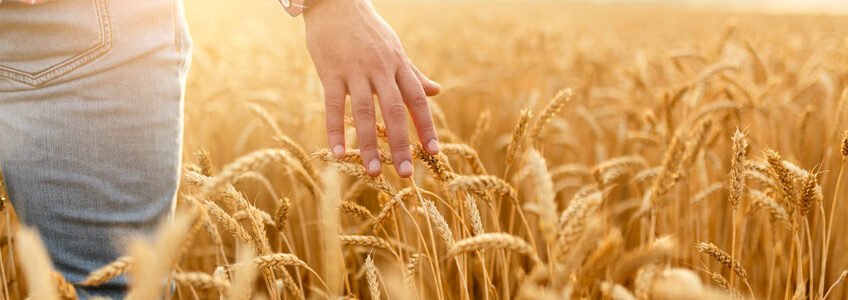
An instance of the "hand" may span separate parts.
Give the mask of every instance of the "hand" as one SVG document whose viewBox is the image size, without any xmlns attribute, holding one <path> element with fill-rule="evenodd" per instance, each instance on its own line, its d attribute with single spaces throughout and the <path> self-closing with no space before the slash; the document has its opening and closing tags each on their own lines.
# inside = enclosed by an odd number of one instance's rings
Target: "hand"
<svg viewBox="0 0 848 300">
<path fill-rule="evenodd" d="M 395 32 L 376 12 L 366 0 L 321 0 L 304 12 L 307 46 L 324 88 L 326 128 L 330 147 L 335 157 L 340 158 L 344 156 L 345 150 L 344 119 L 346 95 L 350 94 L 352 110 L 362 157 L 367 173 L 371 176 L 378 176 L 382 170 L 378 150 L 373 95 L 377 95 L 386 128 L 393 161 L 399 177 L 409 177 L 412 173 L 412 157 L 410 151 L 406 113 L 408 109 L 422 144 L 427 152 L 437 155 L 439 147 L 437 135 L 426 96 L 437 95 L 441 87 L 420 73 L 406 56 Z"/>
</svg>

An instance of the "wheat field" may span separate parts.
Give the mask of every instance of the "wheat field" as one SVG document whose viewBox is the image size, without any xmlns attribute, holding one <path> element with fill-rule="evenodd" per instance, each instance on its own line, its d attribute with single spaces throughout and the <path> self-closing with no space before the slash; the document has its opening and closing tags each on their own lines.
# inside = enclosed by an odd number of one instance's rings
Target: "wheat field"
<svg viewBox="0 0 848 300">
<path fill-rule="evenodd" d="M 444 89 L 430 100 L 443 147 L 440 155 L 431 157 L 414 144 L 415 174 L 402 180 L 390 168 L 379 178 L 365 176 L 352 130 L 348 130 L 347 158 L 335 160 L 326 148 L 321 87 L 303 43 L 302 20 L 285 18 L 275 1 L 192 1 L 186 3 L 195 45 L 185 107 L 184 166 L 175 217 L 158 230 L 153 242 L 137 241 L 121 259 L 92 273 L 84 283 L 68 283 L 54 272 L 33 231 L 17 225 L 9 205 L 3 206 L 2 297 L 21 300 L 32 290 L 34 297 L 75 299 L 73 284 L 95 286 L 124 273 L 131 276 L 131 299 L 539 299 L 846 299 L 848 291 L 841 282 L 848 276 L 848 207 L 844 173 L 848 146 L 848 17 L 816 15 L 773 15 L 653 6 L 449 1 L 375 2 L 379 12 L 395 27 L 410 58 Z M 167 289 L 161 279 L 166 276 L 177 288 Z"/>
</svg>

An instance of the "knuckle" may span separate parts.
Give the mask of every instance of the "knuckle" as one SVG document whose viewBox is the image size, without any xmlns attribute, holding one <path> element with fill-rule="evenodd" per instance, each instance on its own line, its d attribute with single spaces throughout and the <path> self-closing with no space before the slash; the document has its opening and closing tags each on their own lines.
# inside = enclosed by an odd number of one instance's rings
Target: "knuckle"
<svg viewBox="0 0 848 300">
<path fill-rule="evenodd" d="M 391 66 L 390 62 L 384 58 L 380 57 L 375 57 L 370 60 L 369 64 L 373 69 L 375 72 L 382 73 L 387 71 L 390 70 Z"/>
<path fill-rule="evenodd" d="M 429 104 L 426 97 L 422 89 L 416 89 L 409 102 L 409 105 L 412 110 L 425 112 L 430 113 Z"/>
<path fill-rule="evenodd" d="M 386 111 L 388 116 L 389 117 L 396 121 L 402 121 L 406 114 L 406 109 L 402 103 L 396 102 L 391 104 L 387 105 Z"/>
<path fill-rule="evenodd" d="M 344 127 L 339 127 L 331 126 L 333 127 L 328 127 L 326 131 L 329 136 L 343 136 L 344 134 Z"/>
<path fill-rule="evenodd" d="M 373 109 L 374 108 L 367 104 L 369 103 L 365 103 L 363 104 L 359 104 L 354 106 L 353 111 L 354 115 L 362 121 L 374 120 L 373 119 L 373 113 L 374 115 Z"/>
<path fill-rule="evenodd" d="M 337 112 L 344 111 L 344 102 L 342 101 L 333 100 L 329 101 L 325 101 L 325 107 L 328 112 L 332 112 L 336 113 Z"/>
<path fill-rule="evenodd" d="M 409 145 L 408 141 L 404 140 L 398 142 L 392 143 L 391 148 L 393 155 L 399 158 L 405 158 L 410 156 L 409 153 Z"/>
<path fill-rule="evenodd" d="M 374 119 L 373 115 L 369 109 L 357 109 L 355 112 L 355 121 L 360 122 L 369 122 L 373 123 Z"/>
</svg>

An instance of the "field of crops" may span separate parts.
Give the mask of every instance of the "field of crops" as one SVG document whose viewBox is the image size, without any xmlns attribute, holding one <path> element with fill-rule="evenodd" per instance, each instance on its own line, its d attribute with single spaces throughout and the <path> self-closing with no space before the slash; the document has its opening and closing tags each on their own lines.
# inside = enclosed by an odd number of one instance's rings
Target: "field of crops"
<svg viewBox="0 0 848 300">
<path fill-rule="evenodd" d="M 430 99 L 443 149 L 434 157 L 414 146 L 415 172 L 411 179 L 399 179 L 390 167 L 377 179 L 366 176 L 350 129 L 346 159 L 336 160 L 326 149 L 321 88 L 305 47 L 301 20 L 285 18 L 275 1 L 190 1 L 186 3 L 196 48 L 187 91 L 183 179 L 174 220 L 158 232 L 154 243 L 137 242 L 122 259 L 93 273 L 83 285 L 97 285 L 123 273 L 131 275 L 133 299 L 155 299 L 163 295 L 177 299 L 515 299 L 845 299 L 848 291 L 840 282 L 848 276 L 848 193 L 843 172 L 848 146 L 843 133 L 848 127 L 848 17 L 729 13 L 663 7 L 544 3 L 414 1 L 376 3 L 379 12 L 395 27 L 409 56 L 426 75 L 442 84 L 442 94 Z M 20 299 L 29 290 L 58 290 L 58 297 L 72 296 L 72 286 L 45 270 L 49 261 L 15 259 L 12 248 L 39 253 L 31 231 L 14 232 L 14 220 L 0 220 L 6 237 L 2 251 L 4 295 Z M 176 287 L 170 292 L 159 279 L 167 274 Z M 387 149 L 384 164 L 392 164 Z"/>
</svg>

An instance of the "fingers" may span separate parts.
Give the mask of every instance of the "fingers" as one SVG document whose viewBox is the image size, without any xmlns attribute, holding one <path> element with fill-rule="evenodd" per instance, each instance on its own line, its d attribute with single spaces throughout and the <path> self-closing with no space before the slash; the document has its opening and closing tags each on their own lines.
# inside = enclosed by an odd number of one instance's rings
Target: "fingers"
<svg viewBox="0 0 848 300">
<path fill-rule="evenodd" d="M 440 93 L 441 87 L 439 84 L 431 80 L 424 75 L 410 62 L 408 64 L 414 73 L 416 77 L 424 91 L 427 96 L 434 96 Z"/>
<path fill-rule="evenodd" d="M 359 142 L 360 152 L 367 174 L 372 177 L 377 176 L 381 173 L 382 167 L 378 151 L 376 128 L 376 123 L 372 92 L 369 84 L 365 77 L 353 81 L 348 81 L 348 86 L 351 96 L 351 104 L 356 130 L 357 138 Z"/>
<path fill-rule="evenodd" d="M 396 74 L 396 79 L 406 105 L 409 110 L 418 135 L 421 143 L 429 154 L 434 155 L 438 153 L 439 149 L 438 136 L 435 127 L 427 98 L 421 84 L 412 69 L 404 68 Z"/>
<path fill-rule="evenodd" d="M 343 81 L 339 80 L 332 80 L 324 83 L 325 119 L 325 123 L 329 147 L 336 158 L 340 158 L 344 157 L 345 151 L 345 130 L 344 117 L 345 107 L 346 89 Z"/>
<path fill-rule="evenodd" d="M 401 177 L 409 177 L 412 173 L 412 159 L 409 146 L 409 136 L 406 118 L 406 114 L 407 110 L 397 83 L 394 77 L 387 76 L 373 80 L 373 84 L 377 93 L 383 118 L 386 125 L 386 129 L 388 137 L 388 141 L 397 173 Z"/>
</svg>

